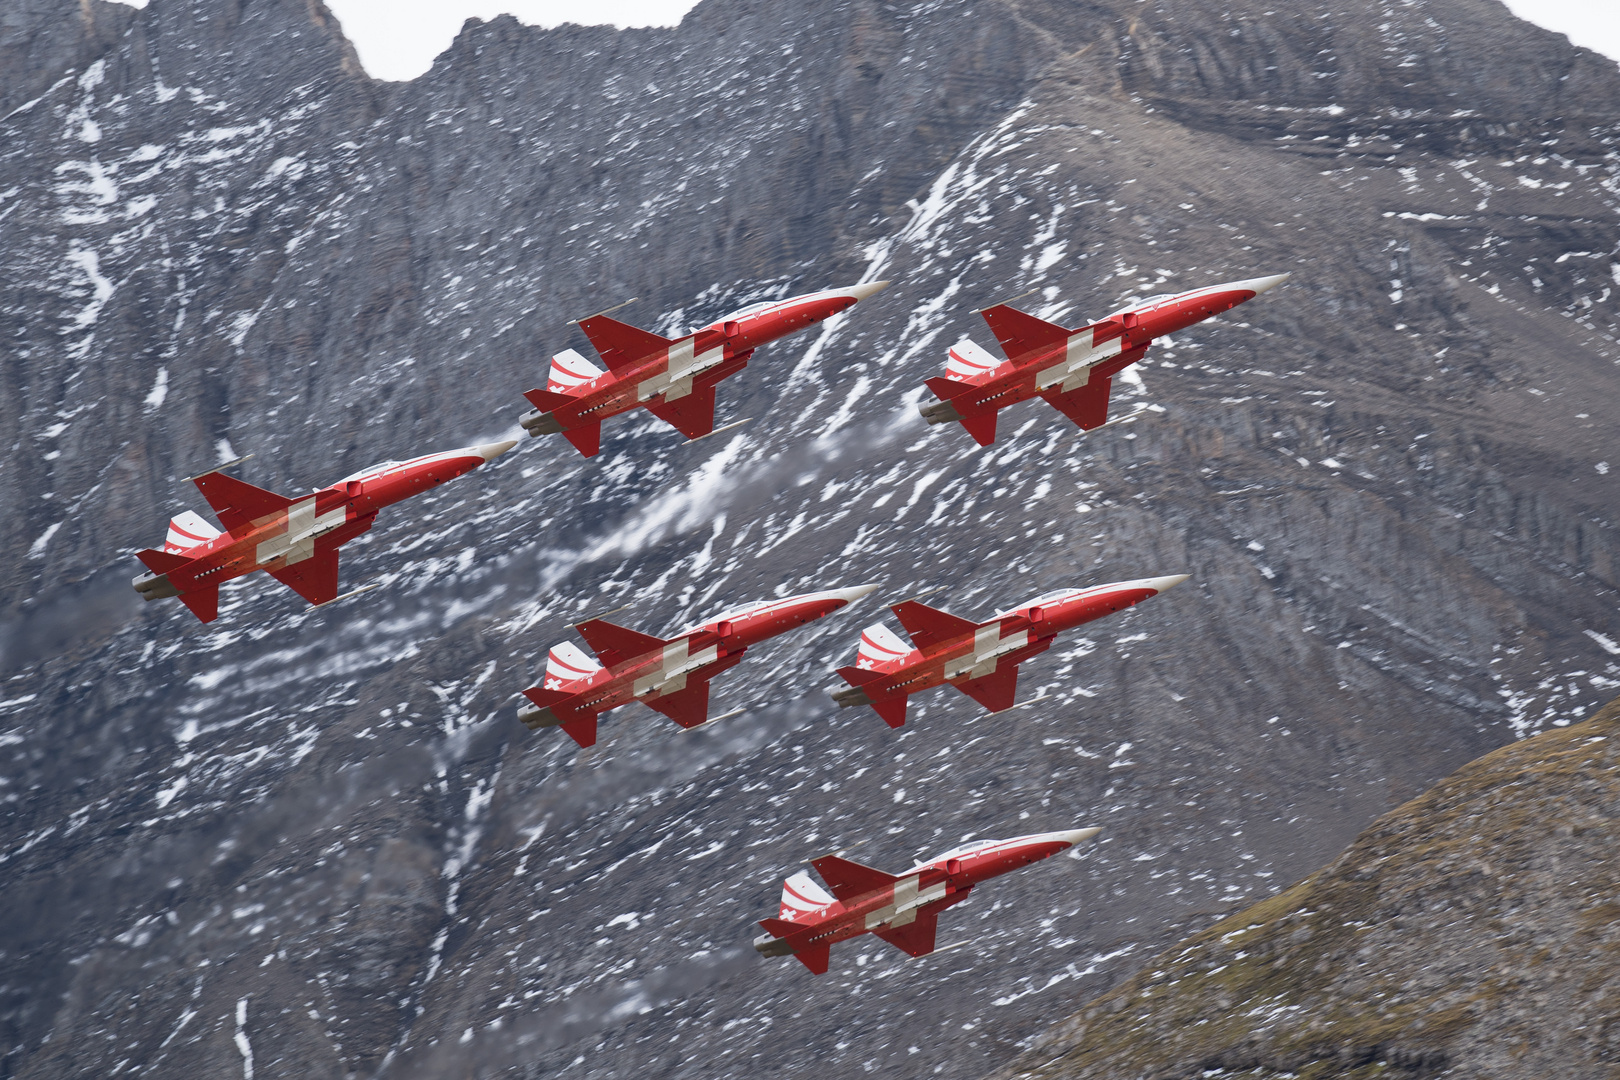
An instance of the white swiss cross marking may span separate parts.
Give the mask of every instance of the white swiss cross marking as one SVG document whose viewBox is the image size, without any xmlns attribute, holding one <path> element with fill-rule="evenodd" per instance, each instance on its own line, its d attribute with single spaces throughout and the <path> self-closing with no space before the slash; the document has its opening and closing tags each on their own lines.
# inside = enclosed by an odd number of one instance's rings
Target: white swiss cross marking
<svg viewBox="0 0 1620 1080">
<path fill-rule="evenodd" d="M 724 349 L 723 345 L 699 354 L 695 353 L 695 337 L 688 337 L 672 344 L 668 350 L 666 371 L 639 383 L 637 389 L 637 401 L 646 401 L 662 393 L 668 402 L 677 400 L 691 393 L 693 377 L 724 362 Z"/>
<path fill-rule="evenodd" d="M 290 505 L 287 511 L 285 532 L 260 543 L 256 550 L 257 564 L 262 565 L 283 557 L 288 565 L 313 557 L 315 538 L 344 524 L 347 517 L 347 504 L 340 505 L 324 514 L 316 515 L 316 496 L 312 495 Z"/>
<path fill-rule="evenodd" d="M 1036 387 L 1042 391 L 1060 383 L 1062 392 L 1069 392 L 1088 384 L 1091 367 L 1122 353 L 1123 337 L 1116 337 L 1099 345 L 1092 345 L 1095 332 L 1088 328 L 1070 336 L 1067 341 L 1065 356 L 1061 361 L 1040 371 L 1036 377 Z"/>
</svg>

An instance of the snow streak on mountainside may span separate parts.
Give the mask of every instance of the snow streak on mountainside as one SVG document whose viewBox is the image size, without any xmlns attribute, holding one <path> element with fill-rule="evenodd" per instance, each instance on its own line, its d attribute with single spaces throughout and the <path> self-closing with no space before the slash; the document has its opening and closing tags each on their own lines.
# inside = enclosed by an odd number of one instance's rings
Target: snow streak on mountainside
<svg viewBox="0 0 1620 1080">
<path fill-rule="evenodd" d="M 1612 451 L 1619 382 L 1614 66 L 1473 1 L 1312 5 L 1279 15 L 1231 3 L 807 3 L 784 25 L 777 6 L 710 0 L 676 29 L 627 31 L 472 23 L 426 77 L 394 87 L 366 81 L 327 12 L 302 0 L 156 0 L 140 11 L 31 0 L 7 16 L 0 47 L 39 58 L 0 86 L 0 309 L 9 396 L 0 543 L 17 573 L 3 600 L 5 996 L 6 1076 L 491 1074 L 975 1074 L 1005 1061 L 1051 1017 L 1115 983 L 1159 947 L 1317 866 L 1375 816 L 1485 749 L 1576 717 L 1620 685 Z M 611 422 L 598 460 L 545 438 L 416 501 L 343 551 L 343 583 L 383 588 L 316 611 L 262 575 L 228 584 L 215 625 L 132 595 L 133 553 L 199 500 L 179 478 L 241 453 L 245 480 L 293 494 L 378 461 L 510 434 L 551 353 L 588 345 L 566 321 L 637 295 L 630 321 L 673 333 L 748 301 L 881 277 L 897 284 L 845 315 L 765 350 L 720 390 L 720 416 L 754 423 L 693 446 L 650 417 Z M 714 711 L 755 706 L 716 727 L 683 733 L 644 709 L 616 712 L 592 751 L 517 724 L 515 699 L 573 620 L 629 602 L 623 622 L 655 634 L 745 600 L 876 580 L 889 600 L 945 585 L 930 602 L 976 617 L 1052 587 L 1183 571 L 1193 579 L 1154 604 L 1096 625 L 1027 666 L 1020 696 L 1047 701 L 992 718 L 950 690 L 918 699 L 902 732 L 823 695 L 879 607 L 870 600 L 763 647 L 716 684 Z M 1130 421 L 1086 436 L 1039 402 L 1006 413 L 994 448 L 924 425 L 914 406 L 955 340 L 990 337 L 972 309 L 1030 289 L 1029 309 L 1076 324 L 1146 294 L 1284 270 L 1291 284 L 1157 348 L 1116 391 Z M 864 840 L 861 859 L 892 869 L 962 839 L 1094 824 L 1107 830 L 1078 860 L 1053 860 L 948 913 L 940 941 L 975 943 L 920 962 L 863 942 L 818 980 L 747 948 L 783 877 L 809 856 Z"/>
</svg>

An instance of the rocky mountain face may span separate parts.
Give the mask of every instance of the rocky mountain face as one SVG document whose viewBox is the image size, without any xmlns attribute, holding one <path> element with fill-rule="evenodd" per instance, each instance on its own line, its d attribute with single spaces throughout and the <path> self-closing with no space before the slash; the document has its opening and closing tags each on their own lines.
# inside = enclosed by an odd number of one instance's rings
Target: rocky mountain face
<svg viewBox="0 0 1620 1080">
<path fill-rule="evenodd" d="M 1289 889 L 1224 920 L 1150 962 L 1130 980 L 1055 1028 L 1001 1075 L 1025 1077 L 1324 1077 L 1328 1076 L 1608 1078 L 1620 1067 L 1620 906 L 1615 896 L 1614 852 L 1620 839 L 1620 702 L 1610 703 L 1589 720 L 1493 751 L 1373 824 L 1332 864 Z"/>
<path fill-rule="evenodd" d="M 1130 977 L 1163 948 L 1320 867 L 1370 822 L 1478 754 L 1580 717 L 1620 686 L 1615 512 L 1620 71 L 1482 0 L 1266 5 L 1240 0 L 924 2 L 706 0 L 678 28 L 628 31 L 471 22 L 429 73 L 405 85 L 369 81 L 319 0 L 154 0 L 139 12 L 89 0 L 12 0 L 0 20 L 0 329 L 4 342 L 0 547 L 15 572 L 0 599 L 5 820 L 0 826 L 0 1076 L 980 1075 L 1009 1062 L 1050 1021 Z M 343 553 L 344 585 L 382 588 L 316 611 L 262 575 L 226 587 L 220 621 L 203 627 L 175 603 L 142 605 L 127 584 L 170 515 L 201 504 L 183 477 L 242 453 L 244 480 L 296 493 L 378 461 L 510 434 L 551 353 L 588 346 L 567 321 L 638 295 L 623 315 L 661 332 L 698 324 L 744 302 L 863 279 L 896 284 L 838 320 L 767 348 L 721 389 L 721 417 L 753 424 L 692 446 L 650 417 L 613 420 L 597 460 L 545 439 L 394 511 Z M 879 606 L 871 600 L 764 647 L 717 683 L 714 708 L 749 713 L 690 733 L 634 707 L 614 714 L 592 751 L 517 724 L 514 698 L 578 618 L 626 603 L 625 623 L 657 634 L 741 600 L 874 581 L 890 601 L 943 585 L 930 602 L 977 617 L 1051 587 L 1183 571 L 1193 580 L 1128 614 L 1091 625 L 1027 667 L 1020 695 L 1043 702 L 992 717 L 950 690 L 922 697 L 900 732 L 825 697 Z M 956 339 L 990 340 L 973 309 L 1030 290 L 1028 309 L 1075 325 L 1134 297 L 1282 270 L 1291 283 L 1156 348 L 1116 393 L 1122 423 L 1085 436 L 1039 402 L 1005 414 L 993 449 L 920 421 L 914 407 Z M 946 918 L 939 955 L 916 961 L 869 939 L 838 949 L 824 978 L 748 949 L 786 874 L 834 847 L 891 870 L 964 839 L 1088 825 L 1106 829 L 1094 847 L 1000 880 Z"/>
</svg>

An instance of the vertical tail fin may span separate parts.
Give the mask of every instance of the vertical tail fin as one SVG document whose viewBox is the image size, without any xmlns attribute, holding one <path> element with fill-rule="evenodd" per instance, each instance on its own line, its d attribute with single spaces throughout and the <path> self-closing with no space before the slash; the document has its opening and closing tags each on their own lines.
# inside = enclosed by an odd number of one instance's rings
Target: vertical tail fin
<svg viewBox="0 0 1620 1080">
<path fill-rule="evenodd" d="M 806 871 L 799 871 L 784 881 L 780 905 L 779 918 L 793 923 L 804 915 L 833 902 L 834 898 L 815 882 Z"/>
<path fill-rule="evenodd" d="M 604 373 L 576 350 L 569 349 L 552 357 L 546 389 L 550 393 L 572 394 L 580 386 Z"/>
<path fill-rule="evenodd" d="M 964 339 L 949 349 L 946 376 L 949 380 L 961 382 L 968 381 L 1005 363 L 997 359 L 985 349 L 969 339 Z"/>
<path fill-rule="evenodd" d="M 549 653 L 545 672 L 544 685 L 547 690 L 565 690 L 575 683 L 590 679 L 603 666 L 570 642 L 562 642 L 552 647 Z"/>
<path fill-rule="evenodd" d="M 904 642 L 884 624 L 878 623 L 867 627 L 862 631 L 858 652 L 858 667 L 874 669 L 900 660 L 915 650 Z"/>
<path fill-rule="evenodd" d="M 220 530 L 215 528 L 194 511 L 186 511 L 171 519 L 163 550 L 170 553 L 180 553 L 202 545 L 220 535 Z"/>
</svg>

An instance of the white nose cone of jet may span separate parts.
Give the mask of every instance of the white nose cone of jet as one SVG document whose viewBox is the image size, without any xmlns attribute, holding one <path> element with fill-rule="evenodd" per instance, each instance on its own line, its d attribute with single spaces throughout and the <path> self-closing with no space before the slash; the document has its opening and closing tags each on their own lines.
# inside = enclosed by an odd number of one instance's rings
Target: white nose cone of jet
<svg viewBox="0 0 1620 1080">
<path fill-rule="evenodd" d="M 1250 291 L 1257 295 L 1266 292 L 1290 279 L 1291 273 L 1273 275 L 1229 283 L 1223 287 L 1229 289 Z"/>
<path fill-rule="evenodd" d="M 1049 835 L 1054 839 L 1067 843 L 1072 846 L 1095 837 L 1102 831 L 1100 827 L 1092 827 L 1081 829 L 1055 832 Z"/>
<path fill-rule="evenodd" d="M 1174 586 L 1186 581 L 1191 576 L 1185 574 L 1146 579 L 1141 583 L 1143 587 L 1152 589 L 1157 593 L 1161 593 Z"/>
<path fill-rule="evenodd" d="M 875 584 L 870 584 L 838 590 L 830 590 L 822 595 L 841 600 L 846 604 L 851 603 L 876 590 L 879 586 Z"/>
<path fill-rule="evenodd" d="M 517 444 L 517 440 L 509 440 L 496 443 L 484 444 L 473 447 L 472 451 L 480 456 L 487 462 L 501 455 L 510 450 Z"/>
<path fill-rule="evenodd" d="M 857 285 L 841 291 L 845 294 L 853 296 L 857 301 L 862 301 L 888 287 L 890 282 L 886 280 Z"/>
</svg>

